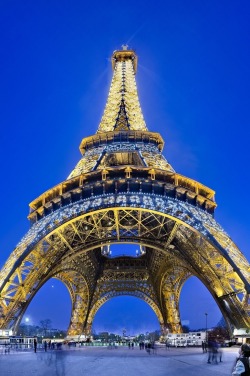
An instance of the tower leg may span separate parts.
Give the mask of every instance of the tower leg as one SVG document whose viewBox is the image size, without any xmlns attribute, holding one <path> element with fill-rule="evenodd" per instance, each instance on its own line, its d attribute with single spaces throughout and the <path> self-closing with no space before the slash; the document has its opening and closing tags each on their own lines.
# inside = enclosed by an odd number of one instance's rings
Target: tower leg
<svg viewBox="0 0 250 376">
<path fill-rule="evenodd" d="M 175 292 L 170 290 L 171 291 L 165 291 L 164 294 L 165 305 L 166 317 L 167 327 L 171 333 L 182 333 L 182 329 L 179 311 L 179 306 L 178 301 L 179 303 L 179 297 Z"/>
</svg>

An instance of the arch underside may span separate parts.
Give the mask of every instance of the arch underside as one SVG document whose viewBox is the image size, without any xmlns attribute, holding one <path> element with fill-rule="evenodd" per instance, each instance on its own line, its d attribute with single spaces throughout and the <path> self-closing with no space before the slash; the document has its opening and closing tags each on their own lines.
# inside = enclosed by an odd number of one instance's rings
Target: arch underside
<svg viewBox="0 0 250 376">
<path fill-rule="evenodd" d="M 193 275 L 198 277 L 210 291 L 226 320 L 236 327 L 246 327 L 250 325 L 249 292 L 249 264 L 243 255 L 228 236 L 210 215 L 191 205 L 174 199 L 159 197 L 155 195 L 127 195 L 95 198 L 69 205 L 46 217 L 33 226 L 10 256 L 0 274 L 1 292 L 1 311 L 0 328 L 17 327 L 30 302 L 44 283 L 51 277 L 59 278 L 68 288 L 72 302 L 72 313 L 68 333 L 74 335 L 90 332 L 94 316 L 102 304 L 113 296 L 125 294 L 138 296 L 149 304 L 156 314 L 162 327 L 181 332 L 179 309 L 180 291 L 186 279 Z M 137 243 L 146 247 L 146 253 L 137 258 L 123 257 L 114 259 L 102 255 L 102 247 L 114 243 Z"/>
<path fill-rule="evenodd" d="M 89 315 L 88 320 L 88 324 L 87 328 L 91 328 L 95 315 L 104 303 L 113 298 L 119 296 L 133 296 L 138 298 L 142 300 L 148 304 L 152 309 L 156 315 L 161 326 L 163 323 L 163 318 L 161 312 L 158 307 L 157 303 L 152 299 L 153 292 L 151 290 L 151 296 L 145 293 L 145 283 L 143 287 L 140 282 L 139 284 L 133 283 L 128 283 L 124 282 L 117 288 L 112 285 L 108 291 L 105 288 L 101 294 L 96 296 L 95 301 Z"/>
</svg>

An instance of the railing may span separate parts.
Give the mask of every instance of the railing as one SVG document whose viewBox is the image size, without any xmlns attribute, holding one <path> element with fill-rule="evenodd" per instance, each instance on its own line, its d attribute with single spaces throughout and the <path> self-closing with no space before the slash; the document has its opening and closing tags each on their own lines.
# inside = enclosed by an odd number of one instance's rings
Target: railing
<svg viewBox="0 0 250 376">
<path fill-rule="evenodd" d="M 105 194 L 111 194 L 115 195 L 121 193 L 126 194 L 130 192 L 136 192 L 140 193 L 153 194 L 175 198 L 181 201 L 187 202 L 204 210 L 213 215 L 216 204 L 213 200 L 213 193 L 208 189 L 198 188 L 198 183 L 189 179 L 184 179 L 180 175 L 176 178 L 177 174 L 170 175 L 166 174 L 157 180 L 152 180 L 148 178 L 148 170 L 143 169 L 133 174 L 130 178 L 125 178 L 121 170 L 109 171 L 110 177 L 102 181 L 101 171 L 86 175 L 84 185 L 80 183 L 81 177 L 75 178 L 61 184 L 46 192 L 30 204 L 31 210 L 29 217 L 31 224 L 36 222 L 60 208 L 81 200 L 99 196 Z"/>
</svg>

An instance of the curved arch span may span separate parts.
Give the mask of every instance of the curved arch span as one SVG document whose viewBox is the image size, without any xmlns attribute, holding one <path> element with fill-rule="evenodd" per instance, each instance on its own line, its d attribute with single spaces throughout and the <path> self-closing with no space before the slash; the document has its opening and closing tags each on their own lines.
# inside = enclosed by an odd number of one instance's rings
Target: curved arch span
<svg viewBox="0 0 250 376">
<path fill-rule="evenodd" d="M 77 310 L 71 313 L 87 310 L 87 316 L 81 315 L 81 320 L 71 319 L 74 323 L 72 331 L 79 331 L 88 324 L 88 316 L 92 308 L 89 302 L 93 300 L 98 281 L 113 278 L 118 282 L 122 275 L 115 272 L 114 265 L 118 262 L 125 281 L 144 281 L 147 277 L 148 285 L 152 287 L 151 295 L 163 318 L 165 326 L 171 326 L 173 331 L 181 331 L 177 304 L 173 304 L 176 298 L 167 299 L 163 290 L 154 288 L 161 285 L 164 272 L 169 270 L 170 275 L 176 268 L 176 263 L 181 261 L 191 275 L 201 276 L 206 286 L 210 287 L 226 317 L 236 326 L 243 326 L 249 323 L 248 287 L 249 283 L 248 262 L 211 216 L 200 210 L 182 202 L 161 199 L 162 207 L 157 211 L 152 208 L 160 206 L 155 195 L 147 198 L 147 207 L 120 207 L 98 208 L 103 202 L 93 199 L 94 210 L 79 214 L 74 210 L 69 220 L 69 207 L 67 220 L 61 215 L 61 222 L 48 222 L 48 216 L 33 227 L 10 257 L 1 273 L 1 305 L 3 313 L 0 327 L 13 326 L 17 321 L 39 285 L 43 283 L 48 276 L 54 275 L 59 266 L 70 271 L 78 270 L 86 281 L 88 293 L 91 298 L 84 296 L 76 298 L 80 301 Z M 128 269 L 129 259 L 107 260 L 100 250 L 104 244 L 135 242 L 146 247 L 146 253 L 130 266 L 134 272 L 130 273 Z M 89 203 L 88 210 L 93 209 Z"/>
</svg>

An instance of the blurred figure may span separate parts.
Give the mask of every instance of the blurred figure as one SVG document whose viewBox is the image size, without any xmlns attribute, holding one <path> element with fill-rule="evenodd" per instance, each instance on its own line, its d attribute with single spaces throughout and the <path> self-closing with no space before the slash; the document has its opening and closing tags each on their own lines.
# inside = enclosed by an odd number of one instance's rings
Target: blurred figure
<svg viewBox="0 0 250 376">
<path fill-rule="evenodd" d="M 216 341 L 213 342 L 212 353 L 212 362 L 216 364 L 218 364 L 218 359 L 217 361 L 218 353 L 218 342 Z"/>
<path fill-rule="evenodd" d="M 38 339 L 34 338 L 34 351 L 36 354 L 37 350 L 37 340 Z"/>
<path fill-rule="evenodd" d="M 210 340 L 208 340 L 208 359 L 207 363 L 211 363 L 211 362 L 213 355 L 213 342 Z"/>
<path fill-rule="evenodd" d="M 205 351 L 205 343 L 206 342 L 202 341 L 202 346 L 203 354 Z"/>
<path fill-rule="evenodd" d="M 166 343 L 166 347 L 169 351 L 170 349 L 170 341 L 167 340 Z"/>
<path fill-rule="evenodd" d="M 222 362 L 222 357 L 223 353 L 221 343 L 218 343 L 217 349 L 218 353 L 218 356 L 219 362 Z"/>
</svg>

